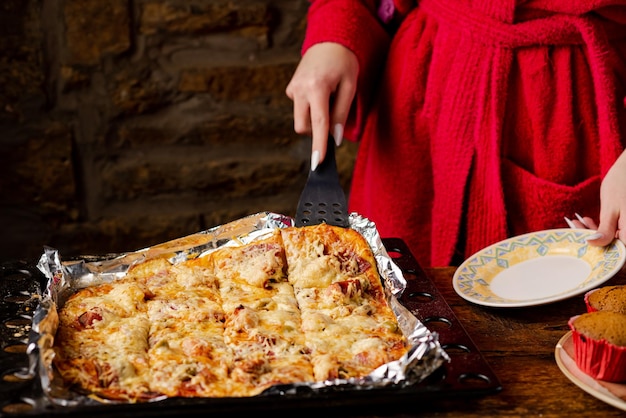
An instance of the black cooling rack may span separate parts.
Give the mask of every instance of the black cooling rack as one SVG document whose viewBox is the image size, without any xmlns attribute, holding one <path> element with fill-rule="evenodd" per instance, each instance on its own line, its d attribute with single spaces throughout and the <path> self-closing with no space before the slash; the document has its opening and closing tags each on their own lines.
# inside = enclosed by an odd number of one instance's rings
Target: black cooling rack
<svg viewBox="0 0 626 418">
<path fill-rule="evenodd" d="M 346 412 L 366 414 L 389 407 L 412 409 L 425 399 L 432 400 L 439 396 L 483 396 L 501 391 L 501 384 L 453 312 L 402 240 L 391 238 L 383 240 L 385 247 L 405 276 L 409 285 L 399 300 L 410 310 L 432 331 L 438 333 L 440 343 L 451 359 L 421 383 L 410 387 L 318 392 L 308 390 L 282 396 L 260 396 L 248 398 L 203 398 L 173 399 L 145 404 L 85 406 L 81 407 L 56 407 L 40 411 L 30 400 L 37 396 L 38 380 L 23 378 L 28 368 L 27 343 L 33 314 L 46 279 L 34 265 L 23 261 L 0 264 L 0 345 L 0 369 L 2 376 L 0 383 L 0 416 L 22 416 L 131 417 L 196 416 L 220 413 L 271 412 L 275 415 L 285 413 L 290 415 L 297 411 L 318 411 L 326 415 L 341 415 Z"/>
</svg>

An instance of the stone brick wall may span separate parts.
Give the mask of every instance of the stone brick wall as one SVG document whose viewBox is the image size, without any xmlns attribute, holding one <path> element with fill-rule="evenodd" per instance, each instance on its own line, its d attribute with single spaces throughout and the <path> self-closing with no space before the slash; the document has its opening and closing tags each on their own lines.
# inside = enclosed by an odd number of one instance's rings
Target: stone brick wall
<svg viewBox="0 0 626 418">
<path fill-rule="evenodd" d="M 0 237 L 0 259 L 36 259 L 46 245 L 59 249 L 66 257 L 134 250 L 202 230 L 253 213 L 269 210 L 293 216 L 309 168 L 310 140 L 294 134 L 291 102 L 283 93 L 299 57 L 309 0 L 5 0 L 0 5 Z M 347 191 L 356 148 L 349 143 L 337 150 L 342 181 Z"/>
</svg>

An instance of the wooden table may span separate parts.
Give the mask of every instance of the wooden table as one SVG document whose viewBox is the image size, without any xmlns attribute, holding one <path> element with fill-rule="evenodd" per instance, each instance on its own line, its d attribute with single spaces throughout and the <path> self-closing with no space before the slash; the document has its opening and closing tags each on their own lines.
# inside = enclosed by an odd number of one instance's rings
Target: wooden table
<svg viewBox="0 0 626 418">
<path fill-rule="evenodd" d="M 413 399 L 397 404 L 351 410 L 330 408 L 316 409 L 313 415 L 307 415 L 308 409 L 298 408 L 285 414 L 278 409 L 272 416 L 296 416 L 300 414 L 325 418 L 338 417 L 487 417 L 625 417 L 626 413 L 588 394 L 571 382 L 558 368 L 554 355 L 556 344 L 568 330 L 567 322 L 570 317 L 586 311 L 582 296 L 578 296 L 562 301 L 542 306 L 519 308 L 489 308 L 469 303 L 457 295 L 451 284 L 455 267 L 448 267 L 424 270 L 500 381 L 503 390 L 485 395 L 460 397 L 454 396 Z M 114 411 L 116 417 L 179 416 L 206 416 L 205 412 L 197 410 L 174 414 L 167 410 L 153 409 L 154 414 Z M 605 284 L 626 284 L 626 269 L 622 271 Z M 273 409 L 266 405 L 258 410 Z"/>
<path fill-rule="evenodd" d="M 568 330 L 567 322 L 570 317 L 586 311 L 582 296 L 542 306 L 518 308 L 488 308 L 469 303 L 456 294 L 452 286 L 452 278 L 455 271 L 454 267 L 443 268 L 424 269 L 500 380 L 502 387 L 501 392 L 475 398 L 453 399 L 438 399 L 393 412 L 399 416 L 476 417 L 498 416 L 541 417 L 625 417 L 626 413 L 586 393 L 569 380 L 559 369 L 554 357 L 555 345 Z M 626 271 L 622 271 L 605 284 L 626 284 Z"/>
</svg>

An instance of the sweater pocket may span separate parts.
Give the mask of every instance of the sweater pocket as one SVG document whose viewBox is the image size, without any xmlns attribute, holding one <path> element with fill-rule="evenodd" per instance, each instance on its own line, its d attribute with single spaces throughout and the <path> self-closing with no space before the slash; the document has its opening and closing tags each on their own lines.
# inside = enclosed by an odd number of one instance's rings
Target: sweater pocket
<svg viewBox="0 0 626 418">
<path fill-rule="evenodd" d="M 600 207 L 600 195 L 601 175 L 591 176 L 575 185 L 566 185 L 555 183 L 539 177 L 519 166 L 510 160 L 504 159 L 502 167 L 503 193 L 504 192 L 509 234 L 514 236 L 533 231 L 558 228 L 568 228 L 563 217 L 573 217 L 576 213 L 598 219 Z"/>
</svg>

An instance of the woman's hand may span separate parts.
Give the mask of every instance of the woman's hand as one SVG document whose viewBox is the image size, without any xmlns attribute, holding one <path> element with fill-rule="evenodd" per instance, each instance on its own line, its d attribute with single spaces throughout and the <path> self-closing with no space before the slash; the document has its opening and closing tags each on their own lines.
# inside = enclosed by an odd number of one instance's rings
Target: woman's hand
<svg viewBox="0 0 626 418">
<path fill-rule="evenodd" d="M 578 217 L 578 220 L 572 220 L 573 225 L 580 228 L 587 228 L 596 230 L 598 232 L 587 239 L 590 244 L 594 245 L 603 246 L 607 245 L 616 237 L 626 244 L 626 152 L 624 152 L 613 165 L 603 180 L 601 187 L 600 197 L 601 201 L 600 220 L 599 224 L 589 217 Z"/>
<path fill-rule="evenodd" d="M 343 137 L 343 131 L 356 90 L 359 67 L 356 55 L 349 49 L 339 44 L 328 42 L 314 45 L 308 49 L 302 58 L 291 80 L 286 89 L 286 94 L 294 103 L 294 130 L 300 134 L 312 134 L 312 146 L 311 169 L 315 170 L 319 162 L 323 161 L 326 154 L 328 135 L 331 131 L 338 146 L 341 142 Z"/>
</svg>

